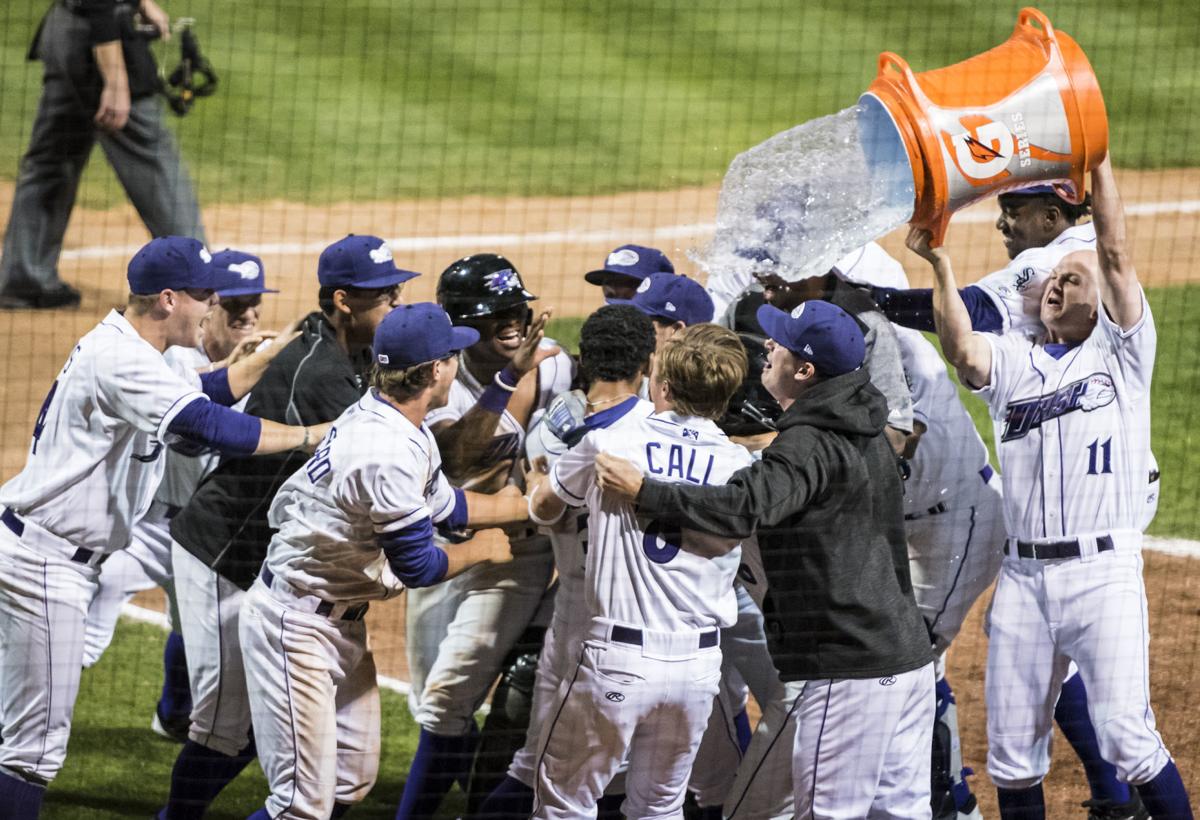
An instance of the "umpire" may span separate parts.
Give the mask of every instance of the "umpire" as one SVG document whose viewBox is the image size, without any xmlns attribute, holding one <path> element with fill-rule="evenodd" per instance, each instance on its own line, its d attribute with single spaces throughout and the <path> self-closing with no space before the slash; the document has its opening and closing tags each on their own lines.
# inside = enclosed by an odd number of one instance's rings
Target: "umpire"
<svg viewBox="0 0 1200 820">
<path fill-rule="evenodd" d="M 83 169 L 97 140 L 151 236 L 179 235 L 204 240 L 197 200 L 171 133 L 163 124 L 156 66 L 146 40 L 134 29 L 133 14 L 138 11 L 164 39 L 169 38 L 169 17 L 153 0 L 55 0 L 42 21 L 28 53 L 29 60 L 40 59 L 44 67 L 42 93 L 28 148 L 21 163 L 0 261 L 0 309 L 73 307 L 81 301 L 79 291 L 59 279 L 57 268 L 63 239 Z"/>
<path fill-rule="evenodd" d="M 793 760 L 796 817 L 930 817 L 930 742 L 934 719 L 933 668 L 929 639 L 911 590 L 902 513 L 902 488 L 897 461 L 883 434 L 888 414 L 886 401 L 862 367 L 866 347 L 860 325 L 840 307 L 813 299 L 786 313 L 769 305 L 759 308 L 757 318 L 770 337 L 763 383 L 785 410 L 777 423 L 779 434 L 757 463 L 735 474 L 725 486 L 647 481 L 627 462 L 602 454 L 596 458 L 601 487 L 637 501 L 639 514 L 710 533 L 746 537 L 757 531 L 769 587 L 763 609 L 771 652 L 787 689 L 786 702 L 766 707 L 754 743 L 773 742 L 793 719 L 796 726 Z"/>
</svg>

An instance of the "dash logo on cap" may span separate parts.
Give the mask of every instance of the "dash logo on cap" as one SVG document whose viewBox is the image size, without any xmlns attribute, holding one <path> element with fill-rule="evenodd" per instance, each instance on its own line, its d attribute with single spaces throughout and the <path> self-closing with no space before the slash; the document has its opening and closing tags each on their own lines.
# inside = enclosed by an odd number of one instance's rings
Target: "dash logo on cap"
<svg viewBox="0 0 1200 820">
<path fill-rule="evenodd" d="M 805 303 L 801 303 L 792 310 L 790 314 L 791 318 L 795 319 L 799 319 L 803 315 L 805 308 Z"/>
<path fill-rule="evenodd" d="M 640 259 L 637 252 L 628 248 L 623 248 L 610 253 L 606 261 L 606 265 L 627 267 L 637 265 Z"/>
<path fill-rule="evenodd" d="M 201 246 L 199 250 L 199 255 L 202 261 L 206 264 L 210 264 L 212 261 L 212 257 L 209 251 L 205 247 Z"/>
<path fill-rule="evenodd" d="M 645 293 L 650 289 L 651 285 L 651 280 L 652 279 L 648 278 L 643 280 L 636 290 L 637 293 Z"/>
<path fill-rule="evenodd" d="M 257 279 L 260 273 L 260 269 L 257 263 L 252 260 L 245 260 L 245 261 L 228 266 L 229 270 L 235 273 L 244 280 L 253 280 Z"/>
<path fill-rule="evenodd" d="M 369 255 L 372 261 L 378 264 L 383 264 L 393 260 L 393 254 L 387 242 L 383 242 L 379 247 L 369 251 Z"/>
</svg>

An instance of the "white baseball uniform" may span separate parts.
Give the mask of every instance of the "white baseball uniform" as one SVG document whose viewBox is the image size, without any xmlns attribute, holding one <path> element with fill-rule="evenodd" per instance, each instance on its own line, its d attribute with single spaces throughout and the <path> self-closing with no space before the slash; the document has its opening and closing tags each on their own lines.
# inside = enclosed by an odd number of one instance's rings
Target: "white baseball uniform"
<svg viewBox="0 0 1200 820">
<path fill-rule="evenodd" d="M 1089 222 L 1069 227 L 1045 246 L 1025 249 L 1003 268 L 985 276 L 974 285 L 984 290 L 994 303 L 1002 319 L 1002 334 L 1010 331 L 1027 332 L 1038 332 L 1042 330 L 1040 319 L 1040 303 L 1045 284 L 1054 268 L 1063 257 L 1070 253 L 1083 250 L 1096 251 L 1096 236 L 1093 224 Z"/>
<path fill-rule="evenodd" d="M 263 572 L 243 601 L 239 629 L 258 754 L 272 791 L 265 805 L 271 817 L 328 818 L 336 802 L 350 804 L 360 801 L 375 783 L 380 747 L 380 705 L 375 668 L 362 618 L 368 602 L 394 597 L 404 589 L 380 543 L 380 538 L 426 520 L 442 521 L 454 511 L 459 498 L 441 473 L 438 447 L 427 425 L 416 426 L 372 390 L 341 415 L 309 461 L 284 484 L 272 503 L 268 521 L 279 530 L 271 541 Z"/>
<path fill-rule="evenodd" d="M 501 663 L 534 616 L 549 585 L 554 565 L 548 540 L 531 528 L 526 537 L 510 536 L 514 559 L 505 565 L 479 565 L 434 588 L 411 590 L 407 596 L 406 647 L 411 681 L 409 704 L 414 718 L 425 730 L 447 737 L 467 734 L 481 705 L 499 674 Z M 533 426 L 554 397 L 570 388 L 574 373 L 574 362 L 564 351 L 539 364 L 537 394 L 529 426 Z M 486 386 L 479 383 L 461 360 L 446 406 L 431 411 L 426 420 L 427 425 L 457 421 L 473 407 Z M 523 453 L 526 429 L 507 410 L 502 413 L 484 464 L 517 458 Z M 521 480 L 515 462 L 512 482 Z"/>
<path fill-rule="evenodd" d="M 0 489 L 4 526 L 0 528 L 0 681 L 0 725 L 4 726 L 0 765 L 50 781 L 64 760 L 84 652 L 84 623 L 102 563 L 111 554 L 128 546 L 134 522 L 146 511 L 161 477 L 168 426 L 184 406 L 203 398 L 197 376 L 182 378 L 118 311 L 113 310 L 77 344 L 48 393 L 35 424 L 30 452 L 24 469 Z"/>
<path fill-rule="evenodd" d="M 988 700 L 989 774 L 1003 788 L 1024 788 L 1040 782 L 1049 768 L 1054 705 L 1069 663 L 1074 661 L 1087 688 L 1090 714 L 1104 758 L 1114 764 L 1121 779 L 1137 784 L 1153 779 L 1171 759 L 1156 729 L 1149 701 L 1147 606 L 1142 576 L 1141 543 L 1150 448 L 1150 387 L 1156 344 L 1154 320 L 1143 296 L 1141 320 L 1127 332 L 1114 324 L 1101 306 L 1095 329 L 1076 347 L 1048 346 L 1030 334 L 984 335 L 993 349 L 990 382 L 981 392 L 989 402 L 1003 475 L 1004 505 L 1008 541 L 992 608 L 986 692 Z"/>
<path fill-rule="evenodd" d="M 596 802 L 627 754 L 629 760 L 623 813 L 631 817 L 680 817 L 688 776 L 721 680 L 718 628 L 734 624 L 738 611 L 733 585 L 741 550 L 727 539 L 672 529 L 637 517 L 632 506 L 603 495 L 594 482 L 594 458 L 599 451 L 626 457 L 647 474 L 670 481 L 722 483 L 752 460 L 746 450 L 730 442 L 712 421 L 685 417 L 669 411 L 655 414 L 650 403 L 639 402 L 621 425 L 593 431 L 555 463 L 549 478 L 551 488 L 568 506 L 588 505 L 589 531 L 584 602 L 589 619 L 585 646 L 573 672 L 562 683 L 552 719 L 543 726 L 536 771 L 535 818 L 595 817 Z M 685 540 L 691 545 L 725 553 L 710 559 L 680 549 Z"/>
</svg>

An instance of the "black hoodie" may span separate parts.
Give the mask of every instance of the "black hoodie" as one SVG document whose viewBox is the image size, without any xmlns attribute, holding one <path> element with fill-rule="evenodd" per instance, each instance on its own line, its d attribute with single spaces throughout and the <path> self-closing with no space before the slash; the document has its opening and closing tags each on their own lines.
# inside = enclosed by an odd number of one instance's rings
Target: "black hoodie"
<svg viewBox="0 0 1200 820">
<path fill-rule="evenodd" d="M 709 533 L 743 538 L 757 531 L 769 588 L 763 608 L 771 653 L 784 681 L 884 677 L 916 669 L 933 660 L 929 636 L 912 594 L 904 530 L 901 481 L 896 458 L 882 433 L 889 413 L 883 395 L 871 385 L 865 368 L 817 383 L 788 408 L 778 421 L 779 435 L 763 453 L 763 460 L 734 474 L 726 485 L 706 486 L 646 481 L 637 499 L 639 512 Z"/>
</svg>

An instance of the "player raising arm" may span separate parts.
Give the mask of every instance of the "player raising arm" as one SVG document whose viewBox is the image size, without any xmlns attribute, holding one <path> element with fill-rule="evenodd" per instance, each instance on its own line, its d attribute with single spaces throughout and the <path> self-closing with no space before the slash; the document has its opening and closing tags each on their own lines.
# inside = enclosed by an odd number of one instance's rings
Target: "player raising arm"
<svg viewBox="0 0 1200 820">
<path fill-rule="evenodd" d="M 434 525 L 484 527 L 523 521 L 526 516 L 524 499 L 516 490 L 488 497 L 452 488 L 443 475 L 437 446 L 423 419 L 430 408 L 444 403 L 458 367 L 457 352 L 478 339 L 476 330 L 453 326 L 444 310 L 428 302 L 397 307 L 382 322 L 375 335 L 371 389 L 339 417 L 311 459 L 283 485 L 272 504 L 269 519 L 278 532 L 273 536 L 260 577 L 243 602 L 240 633 L 258 753 L 272 793 L 254 818 L 336 818 L 368 793 L 376 777 L 380 745 L 380 708 L 375 669 L 363 621 L 369 602 L 394 597 L 404 589 L 434 585 L 480 562 L 504 562 L 511 558 L 507 538 L 498 529 L 482 530 L 470 541 L 443 549 L 433 543 Z"/>
<path fill-rule="evenodd" d="M 1154 819 L 1193 817 L 1181 778 L 1155 727 L 1148 694 L 1148 627 L 1141 554 L 1145 480 L 1150 458 L 1150 387 L 1156 344 L 1155 326 L 1128 255 L 1122 207 L 1107 158 L 1092 174 L 1097 250 L 1068 253 L 1055 266 L 1041 299 L 1040 318 L 1045 333 L 973 334 L 945 250 L 930 248 L 928 233 L 912 231 L 908 246 L 934 264 L 934 315 L 944 351 L 963 379 L 978 389 L 990 405 L 1003 477 L 1007 542 L 993 603 L 986 684 L 990 776 L 997 785 L 1002 818 L 1043 818 L 1042 781 L 1048 769 L 1054 707 L 1069 663 L 1073 661 L 1088 692 L 1089 708 L 1103 754 L 1122 780 L 1134 785 Z M 1054 611 L 1053 623 L 1038 614 Z"/>
<path fill-rule="evenodd" d="M 75 347 L 41 406 L 25 468 L 0 489 L 0 635 L 0 674 L 2 742 L 0 746 L 0 806 L 18 807 L 15 817 L 37 817 L 46 784 L 56 775 L 64 760 L 84 650 L 83 620 L 97 588 L 100 566 L 112 552 L 128 547 L 133 523 L 147 510 L 162 474 L 164 443 L 176 435 L 228 453 L 268 453 L 312 447 L 327 427 L 289 427 L 232 411 L 207 396 L 233 401 L 225 373 L 179 375 L 161 355 L 169 345 L 197 346 L 201 322 L 214 302 L 211 254 L 195 239 L 165 237 L 153 240 L 136 253 L 128 266 L 129 302 L 125 311 L 114 310 Z"/>
</svg>

